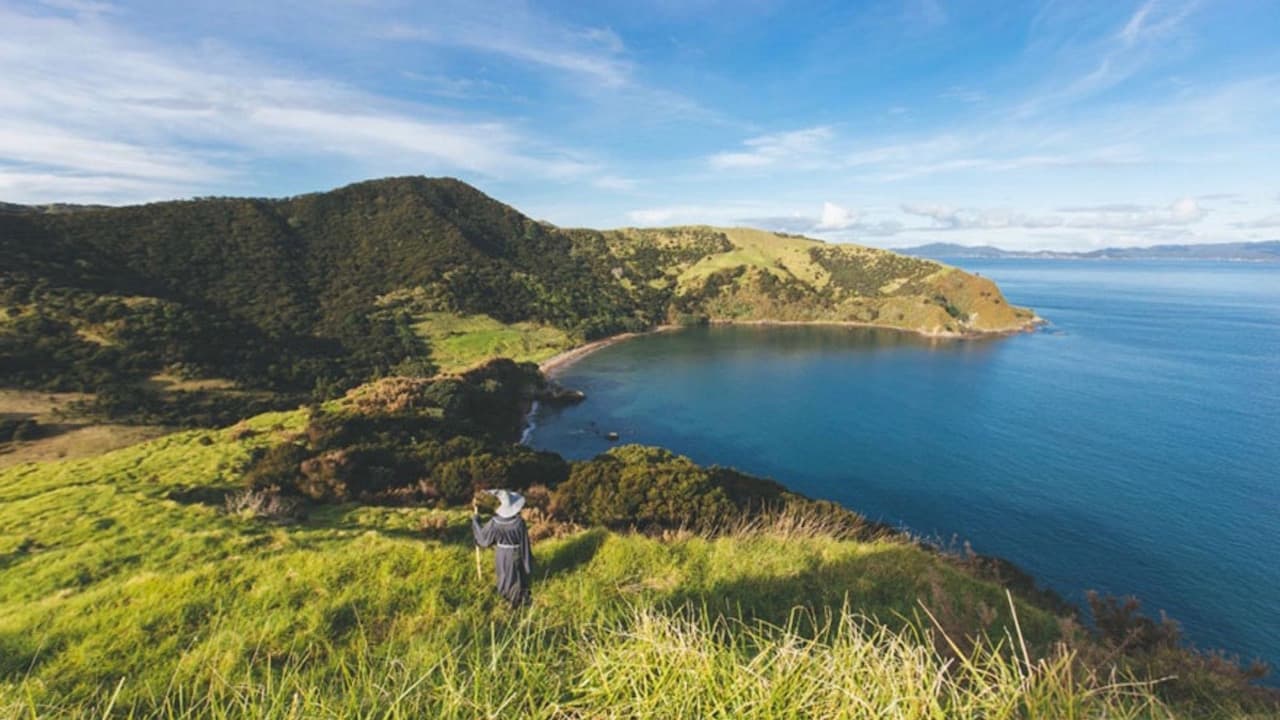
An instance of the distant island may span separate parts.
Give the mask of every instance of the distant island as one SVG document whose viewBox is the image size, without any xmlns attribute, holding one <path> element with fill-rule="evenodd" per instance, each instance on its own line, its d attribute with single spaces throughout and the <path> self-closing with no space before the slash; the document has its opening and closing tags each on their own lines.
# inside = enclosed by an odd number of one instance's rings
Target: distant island
<svg viewBox="0 0 1280 720">
<path fill-rule="evenodd" d="M 910 256 L 934 259 L 978 258 L 983 259 L 1029 258 L 1034 259 L 1086 259 L 1109 260 L 1148 259 L 1280 262 L 1280 240 L 1267 241 L 1197 244 L 1107 248 L 1084 252 L 1054 251 L 1050 250 L 1032 251 L 1007 250 L 991 246 L 969 246 L 951 243 L 937 243 L 894 249 L 899 253 Z"/>
</svg>

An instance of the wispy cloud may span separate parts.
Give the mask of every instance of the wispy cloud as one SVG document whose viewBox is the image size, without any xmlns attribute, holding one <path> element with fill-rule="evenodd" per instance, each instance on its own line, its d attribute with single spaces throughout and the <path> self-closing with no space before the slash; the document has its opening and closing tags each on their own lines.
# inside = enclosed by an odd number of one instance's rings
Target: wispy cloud
<svg viewBox="0 0 1280 720">
<path fill-rule="evenodd" d="M 482 3 L 471 6 L 453 5 L 451 11 L 442 11 L 445 21 L 428 25 L 392 24 L 378 33 L 384 39 L 422 42 L 436 45 L 468 49 L 487 54 L 503 56 L 519 62 L 534 64 L 597 82 L 608 87 L 619 87 L 627 82 L 631 74 L 631 64 L 625 59 L 623 42 L 616 33 L 606 28 L 568 28 L 550 22 L 531 12 L 523 5 L 505 4 L 500 7 Z"/>
<path fill-rule="evenodd" d="M 541 142 L 507 122 L 467 119 L 423 105 L 404 105 L 325 78 L 263 72 L 259 63 L 213 47 L 166 49 L 122 30 L 97 14 L 29 14 L 0 7 L 0 106 L 0 184 L 9 200 L 142 200 L 203 192 L 246 177 L 252 164 L 266 159 L 345 158 L 360 175 L 406 172 L 465 173 L 486 177 L 538 177 L 552 180 L 590 176 L 599 170 L 598 164 L 576 153 Z"/>
<path fill-rule="evenodd" d="M 1023 213 L 1008 209 L 957 208 L 945 205 L 927 204 L 904 204 L 901 209 L 907 214 L 930 219 L 933 223 L 932 227 L 915 229 L 952 230 L 971 229 L 1028 229 L 1061 228 L 1104 230 L 1145 230 L 1190 225 L 1203 220 L 1208 212 L 1192 197 L 1183 197 L 1164 207 L 1155 207 L 1132 204 L 1112 204 L 1088 207 L 1068 207 L 1060 209 L 1065 215 Z"/>
<path fill-rule="evenodd" d="M 727 204 L 723 205 L 706 205 L 684 204 L 635 209 L 627 212 L 626 216 L 631 223 L 642 226 L 657 226 L 683 224 L 724 224 L 732 222 L 732 219 L 753 212 L 752 206 Z"/>
<path fill-rule="evenodd" d="M 963 86 L 952 86 L 939 95 L 942 99 L 955 100 L 960 102 L 974 104 L 986 101 L 988 97 L 984 92 Z"/>
<path fill-rule="evenodd" d="M 1280 228 L 1280 213 L 1275 213 L 1256 219 L 1234 223 L 1233 226 L 1245 229 L 1255 229 Z"/>
<path fill-rule="evenodd" d="M 1198 3 L 1194 0 L 1147 0 L 1135 10 L 1115 33 L 1098 37 L 1086 36 L 1082 39 L 1073 32 L 1062 35 L 1072 39 L 1058 50 L 1059 57 L 1097 59 L 1067 75 L 1055 74 L 1046 90 L 1027 99 L 1016 108 L 1016 114 L 1023 118 L 1053 110 L 1067 104 L 1114 88 L 1132 77 L 1156 60 L 1169 52 L 1172 36 L 1181 31 L 1185 22 L 1195 11 Z M 1033 29 L 1045 34 L 1050 23 L 1036 23 Z M 1092 8 L 1068 4 L 1076 12 L 1094 12 Z M 1064 22 L 1076 22 L 1076 18 L 1068 18 Z"/>
<path fill-rule="evenodd" d="M 826 125 L 797 130 L 763 135 L 744 140 L 742 150 L 717 153 L 709 157 L 709 164 L 715 169 L 745 169 L 784 165 L 792 168 L 809 167 L 829 161 L 828 143 L 834 136 L 834 130 Z"/>
<path fill-rule="evenodd" d="M 946 24 L 948 16 L 946 11 L 938 0 L 907 0 L 903 5 L 904 20 L 910 29 L 917 32 L 934 30 Z"/>
</svg>

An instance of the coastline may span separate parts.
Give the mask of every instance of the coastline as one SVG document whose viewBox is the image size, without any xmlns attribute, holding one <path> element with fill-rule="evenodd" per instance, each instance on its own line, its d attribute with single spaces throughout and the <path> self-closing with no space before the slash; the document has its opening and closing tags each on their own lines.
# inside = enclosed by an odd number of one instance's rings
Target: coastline
<svg viewBox="0 0 1280 720">
<path fill-rule="evenodd" d="M 762 319 L 756 320 L 710 319 L 708 324 L 713 325 L 793 326 L 821 326 L 866 328 L 890 330 L 914 334 L 931 339 L 972 339 L 1013 335 L 1029 332 L 1048 322 L 1036 314 L 1022 326 L 1001 330 L 933 331 L 870 322 L 831 320 L 798 320 L 794 321 Z"/>
<path fill-rule="evenodd" d="M 766 319 L 754 320 L 710 319 L 707 325 L 797 326 L 823 326 L 868 328 L 889 330 L 910 333 L 933 339 L 972 339 L 1013 335 L 1034 331 L 1038 327 L 1048 322 L 1037 315 L 1021 326 L 1004 330 L 981 330 L 964 332 L 946 331 L 939 332 L 868 322 L 831 320 L 772 320 Z M 584 357 L 606 347 L 637 337 L 682 329 L 680 325 L 662 325 L 646 331 L 624 333 L 593 341 L 560 353 L 540 363 L 539 368 L 544 375 L 550 378 Z"/>
<path fill-rule="evenodd" d="M 672 331 L 682 327 L 677 325 L 662 325 L 646 331 L 622 333 L 593 341 L 560 353 L 540 363 L 539 370 L 546 376 L 550 378 L 560 371 L 588 355 L 603 348 L 640 336 Z"/>
</svg>

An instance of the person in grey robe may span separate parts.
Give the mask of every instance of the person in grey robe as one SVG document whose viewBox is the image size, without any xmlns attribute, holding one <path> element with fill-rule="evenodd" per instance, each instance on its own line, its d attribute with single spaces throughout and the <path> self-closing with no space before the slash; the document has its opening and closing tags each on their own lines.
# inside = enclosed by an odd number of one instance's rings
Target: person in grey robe
<svg viewBox="0 0 1280 720">
<path fill-rule="evenodd" d="M 527 605 L 531 602 L 530 583 L 532 568 L 531 548 L 526 524 L 519 514 L 525 503 L 525 499 L 520 493 L 504 490 L 490 490 L 500 503 L 493 518 L 481 526 L 478 509 L 472 517 L 473 534 L 478 547 L 485 548 L 496 545 L 496 580 L 498 593 L 508 601 L 513 608 Z"/>
</svg>

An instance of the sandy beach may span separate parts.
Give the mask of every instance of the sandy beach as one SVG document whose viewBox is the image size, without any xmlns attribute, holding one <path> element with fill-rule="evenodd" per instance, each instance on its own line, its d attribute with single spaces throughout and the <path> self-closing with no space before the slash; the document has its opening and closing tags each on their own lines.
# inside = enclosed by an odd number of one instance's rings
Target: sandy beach
<svg viewBox="0 0 1280 720">
<path fill-rule="evenodd" d="M 667 332 L 680 328 L 675 325 L 663 325 L 648 331 L 619 334 L 591 342 L 556 355 L 539 364 L 539 368 L 543 374 L 550 377 L 583 357 L 603 348 L 638 336 L 662 332 Z"/>
</svg>

